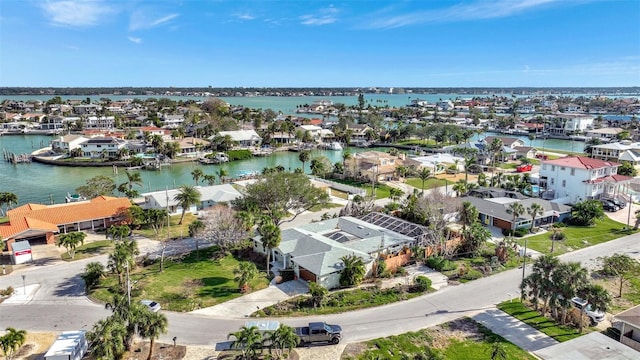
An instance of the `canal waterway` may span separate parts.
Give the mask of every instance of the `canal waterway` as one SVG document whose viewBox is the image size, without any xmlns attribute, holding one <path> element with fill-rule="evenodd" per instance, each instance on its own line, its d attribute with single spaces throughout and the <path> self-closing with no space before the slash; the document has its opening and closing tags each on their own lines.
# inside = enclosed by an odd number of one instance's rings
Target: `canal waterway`
<svg viewBox="0 0 640 360">
<path fill-rule="evenodd" d="M 85 184 L 88 179 L 100 175 L 109 176 L 119 185 L 127 180 L 124 168 L 119 168 L 116 174 L 111 167 L 65 167 L 33 163 L 13 164 L 3 161 L 0 164 L 0 192 L 11 192 L 18 196 L 19 204 L 30 203 L 63 203 L 67 193 L 74 193 L 76 188 Z M 144 185 L 136 189 L 141 192 L 162 190 L 168 187 L 172 188 L 185 184 L 194 184 L 191 173 L 197 166 L 206 174 L 216 175 L 220 168 L 224 168 L 232 178 L 251 172 L 259 172 L 266 167 L 282 166 L 289 171 L 302 166 L 296 152 L 277 152 L 270 156 L 260 157 L 218 165 L 203 165 L 196 162 L 175 164 L 164 167 L 160 171 L 140 170 Z M 0 135 L 0 151 L 5 150 L 18 154 L 32 152 L 37 149 L 46 147 L 54 137 L 39 135 Z M 536 139 L 532 142 L 525 136 L 516 136 L 524 141 L 528 147 L 530 143 L 535 147 L 548 150 L 583 151 L 584 142 L 552 139 Z M 342 161 L 343 151 L 314 150 L 311 157 L 325 156 L 333 163 Z M 351 148 L 348 150 L 353 153 L 371 149 Z M 310 172 L 308 161 L 304 171 Z M 494 135 L 486 132 L 483 136 Z M 472 140 L 478 139 L 476 134 Z"/>
</svg>

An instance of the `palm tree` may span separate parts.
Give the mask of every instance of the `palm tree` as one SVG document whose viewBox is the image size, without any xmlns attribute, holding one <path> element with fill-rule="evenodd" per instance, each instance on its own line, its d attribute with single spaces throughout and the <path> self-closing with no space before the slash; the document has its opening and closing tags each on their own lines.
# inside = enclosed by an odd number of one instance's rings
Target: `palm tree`
<svg viewBox="0 0 640 360">
<path fill-rule="evenodd" d="M 281 232 L 280 228 L 271 221 L 266 221 L 258 228 L 258 232 L 261 236 L 261 241 L 263 245 L 263 249 L 266 251 L 267 265 L 267 277 L 270 273 L 270 262 L 271 254 L 272 250 L 280 245 L 281 239 Z"/>
<path fill-rule="evenodd" d="M 346 161 L 352 157 L 351 151 L 345 150 L 342 155 L 342 161 L 344 170 L 345 169 L 347 169 L 346 165 Z"/>
<path fill-rule="evenodd" d="M 283 324 L 281 324 L 275 331 L 271 333 L 269 339 L 271 343 L 270 349 L 275 349 L 275 354 L 278 359 L 282 357 L 285 352 L 285 348 L 289 352 L 300 343 L 300 338 L 296 334 L 295 330 L 291 327 Z"/>
<path fill-rule="evenodd" d="M 124 275 L 127 265 L 131 270 L 135 265 L 134 256 L 140 254 L 137 246 L 137 242 L 130 240 L 124 240 L 116 243 L 113 252 L 109 255 L 107 265 L 109 271 L 117 275 L 120 287 L 124 287 Z"/>
<path fill-rule="evenodd" d="M 589 283 L 581 289 L 578 290 L 578 296 L 587 301 L 588 304 L 590 304 L 593 310 L 599 310 L 603 312 L 607 311 L 612 301 L 610 293 L 602 286 L 598 284 Z M 582 332 L 582 321 L 580 321 L 580 326 L 579 331 Z"/>
<path fill-rule="evenodd" d="M 67 251 L 68 256 L 72 259 L 74 259 L 75 253 L 75 249 L 80 245 L 84 244 L 84 240 L 86 237 L 86 233 L 82 232 L 70 232 L 72 233 L 61 234 L 56 241 L 56 245 L 60 247 L 60 246 L 64 247 Z"/>
<path fill-rule="evenodd" d="M 7 360 L 11 360 L 16 351 L 24 344 L 26 340 L 26 336 L 27 332 L 24 330 L 17 330 L 9 326 L 6 330 L 6 334 L 0 337 L 0 348 L 2 349 L 4 356 Z"/>
<path fill-rule="evenodd" d="M 527 213 L 531 216 L 532 220 L 530 231 L 531 232 L 533 232 L 534 227 L 536 218 L 544 213 L 544 209 L 540 204 L 536 203 L 532 203 L 527 209 Z"/>
<path fill-rule="evenodd" d="M 109 236 L 113 239 L 118 240 L 122 240 L 130 235 L 131 231 L 131 229 L 126 225 L 119 226 L 117 225 L 111 225 L 106 231 L 107 236 Z"/>
<path fill-rule="evenodd" d="M 134 191 L 133 190 L 133 186 L 135 185 L 142 186 L 142 180 L 141 176 L 139 172 L 130 172 L 126 171 L 127 181 L 128 187 L 130 192 Z"/>
<path fill-rule="evenodd" d="M 497 341 L 495 341 L 491 343 L 491 347 L 490 358 L 492 360 L 507 360 L 508 358 L 508 352 L 503 342 Z"/>
<path fill-rule="evenodd" d="M 422 180 L 422 190 L 421 194 L 424 194 L 425 186 L 425 181 L 431 177 L 431 170 L 427 168 L 424 167 L 420 169 L 421 170 L 417 173 L 418 177 Z"/>
<path fill-rule="evenodd" d="M 498 138 L 494 138 L 492 142 L 489 145 L 488 149 L 491 154 L 492 158 L 492 174 L 491 172 L 492 178 L 492 183 L 495 169 L 495 165 L 497 154 L 502 150 L 503 146 L 502 140 Z"/>
<path fill-rule="evenodd" d="M 237 268 L 234 269 L 233 272 L 235 276 L 234 281 L 238 282 L 240 288 L 242 292 L 246 292 L 249 287 L 249 283 L 258 276 L 258 270 L 255 264 L 250 262 L 240 262 Z"/>
<path fill-rule="evenodd" d="M 200 184 L 199 183 L 200 178 L 204 176 L 204 172 L 201 169 L 197 168 L 191 172 L 191 174 L 193 179 L 196 185 Z"/>
<path fill-rule="evenodd" d="M 471 225 L 474 223 L 479 221 L 479 212 L 475 206 L 469 201 L 464 201 L 460 207 L 458 213 L 458 217 L 463 226 L 463 233 L 466 229 L 466 227 Z"/>
<path fill-rule="evenodd" d="M 9 207 L 13 204 L 17 204 L 18 200 L 18 198 L 16 194 L 8 192 L 0 192 L 0 213 L 2 213 L 3 217 L 6 213 L 3 209 L 4 205 L 7 205 L 7 212 Z"/>
<path fill-rule="evenodd" d="M 201 220 L 195 219 L 189 226 L 189 236 L 191 237 L 195 237 L 206 228 L 206 225 Z"/>
<path fill-rule="evenodd" d="M 523 205 L 519 202 L 515 202 L 508 205 L 507 213 L 509 213 L 513 215 L 512 226 L 512 230 L 516 231 L 517 225 L 517 221 L 519 217 L 525 213 L 525 209 Z"/>
<path fill-rule="evenodd" d="M 159 338 L 160 335 L 167 333 L 168 326 L 168 322 L 166 316 L 158 312 L 146 311 L 138 323 L 138 332 L 141 337 L 150 339 L 149 352 L 147 360 L 151 360 L 154 348 L 155 339 Z"/>
<path fill-rule="evenodd" d="M 342 271 L 340 275 L 340 284 L 343 286 L 351 286 L 358 285 L 364 278 L 366 270 L 363 260 L 359 257 L 355 255 L 348 255 L 342 257 L 343 267 Z"/>
<path fill-rule="evenodd" d="M 193 205 L 199 204 L 201 200 L 201 194 L 198 189 L 192 186 L 188 185 L 184 185 L 179 187 L 179 192 L 174 196 L 174 200 L 178 202 L 178 204 L 182 209 L 181 217 L 178 224 L 181 225 L 187 210 L 189 208 Z"/>
<path fill-rule="evenodd" d="M 453 185 L 452 189 L 456 192 L 456 196 L 458 197 L 466 193 L 467 191 L 467 184 L 468 184 L 465 180 L 461 179 L 460 179 Z"/>
<path fill-rule="evenodd" d="M 123 323 L 118 319 L 112 316 L 105 319 L 99 320 L 87 334 L 87 338 L 92 357 L 99 360 L 121 359 L 125 352 L 126 348 L 124 340 L 127 335 L 126 329 Z"/>
<path fill-rule="evenodd" d="M 402 190 L 395 188 L 390 188 L 389 191 L 389 196 L 393 203 L 396 203 L 404 193 Z"/>
<path fill-rule="evenodd" d="M 588 270 L 582 267 L 580 263 L 576 262 L 571 262 L 567 263 L 559 263 L 553 272 L 551 278 L 553 289 L 551 292 L 550 305 L 553 309 L 562 308 L 561 323 L 565 322 L 567 310 L 572 307 L 571 299 L 576 296 L 578 289 L 583 288 L 588 282 Z M 560 317 L 556 314 L 554 317 L 557 319 Z"/>
<path fill-rule="evenodd" d="M 221 167 L 218 171 L 217 173 L 219 180 L 221 184 L 224 182 L 224 177 L 228 176 L 228 172 L 226 168 Z"/>
<path fill-rule="evenodd" d="M 228 339 L 234 336 L 235 340 L 231 344 L 231 348 L 240 349 L 242 353 L 242 359 L 253 359 L 260 348 L 261 350 L 264 339 L 258 328 L 254 326 L 249 327 L 244 325 L 239 331 L 228 334 Z"/>
<path fill-rule="evenodd" d="M 542 314 L 546 313 L 547 305 L 551 296 L 553 295 L 554 289 L 551 277 L 552 273 L 556 270 L 560 263 L 559 259 L 551 255 L 543 255 L 538 257 L 534 263 L 532 269 L 532 273 L 535 272 L 539 274 L 540 285 L 539 283 L 540 291 L 540 296 L 543 301 L 543 305 Z"/>
<path fill-rule="evenodd" d="M 203 176 L 203 180 L 207 182 L 208 185 L 214 185 L 216 180 L 216 176 L 215 175 L 205 174 Z"/>
<path fill-rule="evenodd" d="M 301 150 L 298 157 L 299 157 L 299 159 L 302 163 L 302 171 L 304 174 L 305 168 L 305 164 L 310 158 L 310 152 L 307 150 Z"/>
<path fill-rule="evenodd" d="M 327 296 L 328 292 L 326 288 L 319 284 L 315 282 L 310 282 L 309 285 L 309 292 L 312 298 L 313 304 L 315 309 L 318 305 L 322 305 L 323 300 Z"/>
</svg>

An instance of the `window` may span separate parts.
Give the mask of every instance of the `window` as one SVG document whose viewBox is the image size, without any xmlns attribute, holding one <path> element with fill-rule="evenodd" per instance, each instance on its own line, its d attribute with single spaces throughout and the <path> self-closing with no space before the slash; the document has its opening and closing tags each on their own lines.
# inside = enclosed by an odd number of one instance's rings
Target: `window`
<svg viewBox="0 0 640 360">
<path fill-rule="evenodd" d="M 562 187 L 566 187 L 566 180 L 562 180 Z"/>
<path fill-rule="evenodd" d="M 547 165 L 545 164 L 543 164 L 543 168 L 542 166 L 543 170 L 547 170 Z"/>
<path fill-rule="evenodd" d="M 551 178 L 551 185 L 554 185 L 554 178 Z"/>
<path fill-rule="evenodd" d="M 561 167 L 560 170 L 563 171 L 565 170 L 565 167 Z"/>
<path fill-rule="evenodd" d="M 552 165 L 551 167 L 551 171 L 555 171 L 555 165 Z"/>
<path fill-rule="evenodd" d="M 570 172 L 570 175 L 573 176 L 575 175 L 575 170 L 573 167 Z"/>
</svg>

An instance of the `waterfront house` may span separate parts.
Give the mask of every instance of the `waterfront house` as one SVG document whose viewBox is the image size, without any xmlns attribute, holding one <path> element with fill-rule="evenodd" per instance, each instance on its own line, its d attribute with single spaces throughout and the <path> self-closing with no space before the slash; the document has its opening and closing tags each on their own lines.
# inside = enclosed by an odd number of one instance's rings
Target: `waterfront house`
<svg viewBox="0 0 640 360">
<path fill-rule="evenodd" d="M 61 136 L 56 139 L 51 141 L 51 147 L 54 152 L 67 154 L 71 152 L 72 150 L 76 149 L 81 148 L 81 144 L 88 140 L 88 139 L 81 135 L 70 134 L 70 135 Z"/>
<path fill-rule="evenodd" d="M 240 147 L 249 147 L 258 146 L 262 143 L 262 139 L 255 130 L 237 130 L 235 131 L 221 131 L 216 135 L 214 135 L 208 138 L 210 141 L 219 136 L 223 137 L 228 135 L 234 143 L 238 143 Z"/>
<path fill-rule="evenodd" d="M 618 134 L 624 131 L 624 129 L 615 127 L 606 127 L 608 128 L 603 128 L 588 130 L 586 133 L 586 137 L 591 138 L 597 138 L 603 141 L 609 141 L 617 139 Z"/>
<path fill-rule="evenodd" d="M 223 185 L 201 186 L 195 186 L 201 197 L 199 204 L 193 204 L 186 212 L 191 213 L 195 213 L 199 210 L 211 207 L 217 204 L 228 203 L 242 196 L 231 184 L 221 184 Z M 168 189 L 166 190 L 151 192 L 141 194 L 145 201 L 139 205 L 147 209 L 166 209 L 172 215 L 182 214 L 182 208 L 174 198 L 180 191 L 179 189 Z"/>
<path fill-rule="evenodd" d="M 117 158 L 119 150 L 125 148 L 126 142 L 123 140 L 112 137 L 94 137 L 96 138 L 91 138 L 82 143 L 81 146 L 83 157 L 92 158 Z"/>
<path fill-rule="evenodd" d="M 362 259 L 366 267 L 366 275 L 370 275 L 376 258 L 384 258 L 388 269 L 394 269 L 406 263 L 410 255 L 409 249 L 416 245 L 427 245 L 431 235 L 426 228 L 385 214 L 372 213 L 360 219 L 347 216 L 325 220 L 289 229 L 283 230 L 280 245 L 271 250 L 273 260 L 277 267 L 293 269 L 296 276 L 303 280 L 316 283 L 328 289 L 339 287 L 340 275 L 344 267 L 341 257 L 354 255 Z M 265 254 L 269 250 L 264 247 L 259 235 L 253 238 L 253 249 L 256 253 Z"/>
<path fill-rule="evenodd" d="M 80 104 L 82 105 L 77 105 L 73 106 L 73 108 L 74 114 L 79 115 L 92 115 L 96 114 L 99 109 L 101 108 L 99 105 L 95 104 Z"/>
<path fill-rule="evenodd" d="M 108 129 L 115 128 L 115 116 L 89 116 L 84 120 L 85 128 L 89 128 Z"/>
<path fill-rule="evenodd" d="M 488 197 L 484 198 L 473 196 L 467 196 L 460 199 L 462 202 L 468 201 L 478 210 L 481 223 L 487 226 L 494 226 L 501 229 L 507 229 L 530 228 L 532 218 L 526 213 L 521 215 L 515 219 L 513 215 L 509 210 L 509 205 L 513 203 L 520 203 L 526 209 L 535 203 L 541 205 L 543 209 L 543 213 L 536 218 L 534 227 L 537 227 L 563 220 L 571 215 L 571 207 L 566 205 L 561 204 L 537 198 L 515 197 Z"/>
<path fill-rule="evenodd" d="M 175 142 L 179 144 L 180 152 L 179 150 L 178 156 L 189 157 L 197 156 L 199 151 L 202 151 L 210 146 L 210 142 L 206 140 L 190 137 L 181 139 L 167 141 L 167 143 Z"/>
<path fill-rule="evenodd" d="M 344 168 L 345 176 L 349 178 L 359 179 L 369 181 L 377 181 L 389 179 L 395 177 L 397 167 L 404 164 L 403 158 L 379 151 L 369 151 L 354 154 L 344 161 Z"/>
<path fill-rule="evenodd" d="M 591 157 L 597 159 L 608 161 L 624 162 L 628 162 L 635 166 L 640 164 L 640 142 L 623 141 L 619 142 L 591 146 Z"/>
<path fill-rule="evenodd" d="M 464 170 L 464 158 L 445 153 L 439 153 L 434 155 L 413 157 L 404 160 L 405 165 L 415 165 L 417 169 L 424 168 L 430 169 L 434 175 L 439 174 L 446 171 L 450 166 L 455 166 L 458 172 Z"/>
<path fill-rule="evenodd" d="M 171 130 L 161 128 L 154 126 L 148 126 L 142 127 L 137 129 L 136 133 L 136 137 L 139 138 L 144 139 L 147 133 L 151 136 L 157 135 L 161 137 L 163 141 L 167 141 L 171 139 Z"/>
<path fill-rule="evenodd" d="M 545 125 L 544 131 L 552 135 L 573 135 L 585 132 L 593 127 L 594 120 L 593 116 L 582 114 L 564 114 L 560 113 L 554 115 L 548 116 Z"/>
<path fill-rule="evenodd" d="M 629 183 L 631 177 L 617 174 L 619 163 L 586 157 L 576 156 L 543 161 L 540 171 L 540 185 L 545 191 L 542 197 L 564 204 L 574 204 L 581 201 L 606 197 L 620 196 L 620 186 Z"/>
<path fill-rule="evenodd" d="M 104 196 L 100 196 L 90 200 L 71 203 L 51 205 L 33 204 L 26 204 L 6 212 L 9 222 L 0 224 L 0 237 L 10 251 L 13 243 L 19 241 L 28 241 L 32 244 L 54 244 L 54 233 L 64 233 L 83 230 L 98 230 L 105 229 L 120 220 L 120 214 L 132 205 L 129 199 Z"/>
</svg>

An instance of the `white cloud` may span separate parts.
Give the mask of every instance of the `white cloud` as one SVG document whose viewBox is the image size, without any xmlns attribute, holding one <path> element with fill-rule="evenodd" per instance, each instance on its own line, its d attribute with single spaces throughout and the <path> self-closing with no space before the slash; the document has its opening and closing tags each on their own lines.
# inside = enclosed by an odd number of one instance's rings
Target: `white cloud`
<svg viewBox="0 0 640 360">
<path fill-rule="evenodd" d="M 148 29 L 156 27 L 162 25 L 170 23 L 171 21 L 179 16 L 179 14 L 175 13 L 167 15 L 160 17 L 153 17 L 146 14 L 142 11 L 135 11 L 131 16 L 130 21 L 129 30 L 133 30 Z"/>
<path fill-rule="evenodd" d="M 318 10 L 317 14 L 313 14 L 303 15 L 299 17 L 301 24 L 306 25 L 314 25 L 314 26 L 330 24 L 337 21 L 337 15 L 340 11 L 331 4 L 329 7 Z"/>
<path fill-rule="evenodd" d="M 115 13 L 115 9 L 101 1 L 71 0 L 63 1 L 46 1 L 40 4 L 41 7 L 54 25 L 63 26 L 75 26 L 79 27 L 90 26 L 94 26 L 108 18 L 108 15 Z"/>
<path fill-rule="evenodd" d="M 256 16 L 246 13 L 242 14 L 236 14 L 235 17 L 240 20 L 243 20 L 248 21 L 256 19 Z"/>
<path fill-rule="evenodd" d="M 570 1 L 548 0 L 480 0 L 472 3 L 459 4 L 440 9 L 419 11 L 413 10 L 408 13 L 392 16 L 380 15 L 387 13 L 393 9 L 387 9 L 383 12 L 378 12 L 377 18 L 373 20 L 369 20 L 364 27 L 369 28 L 395 28 L 417 24 L 455 22 L 509 17 L 515 15 L 537 8 L 554 4 L 566 4 Z"/>
<path fill-rule="evenodd" d="M 129 35 L 128 40 L 134 43 L 138 44 L 142 43 L 142 39 L 140 38 L 130 36 Z"/>
</svg>

